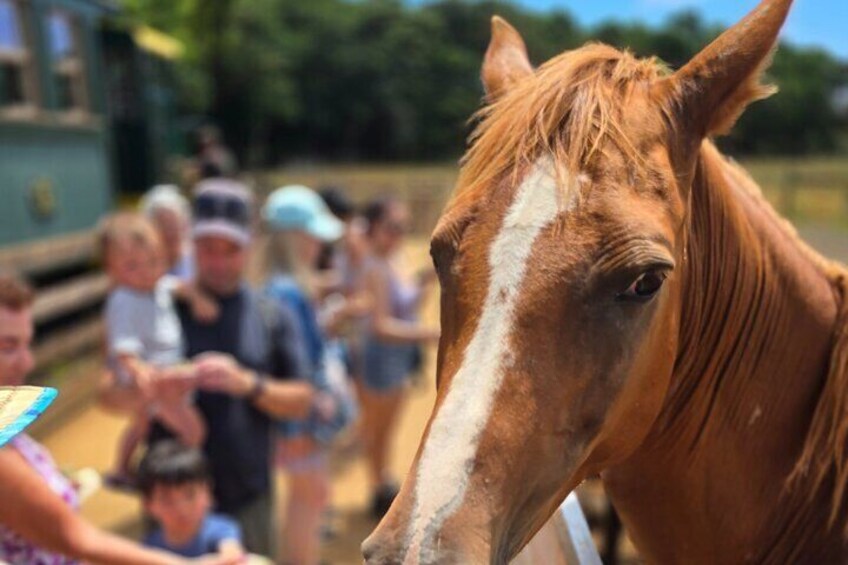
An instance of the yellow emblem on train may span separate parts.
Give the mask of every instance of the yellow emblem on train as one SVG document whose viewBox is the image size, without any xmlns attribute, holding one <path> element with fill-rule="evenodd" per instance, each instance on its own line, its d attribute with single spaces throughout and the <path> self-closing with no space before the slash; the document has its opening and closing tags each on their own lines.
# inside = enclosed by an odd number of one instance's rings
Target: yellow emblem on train
<svg viewBox="0 0 848 565">
<path fill-rule="evenodd" d="M 31 202 L 31 207 L 34 214 L 38 219 L 49 219 L 54 215 L 57 207 L 57 200 L 55 190 L 55 185 L 52 179 L 45 177 L 40 177 L 33 181 L 29 188 L 29 195 Z"/>
</svg>

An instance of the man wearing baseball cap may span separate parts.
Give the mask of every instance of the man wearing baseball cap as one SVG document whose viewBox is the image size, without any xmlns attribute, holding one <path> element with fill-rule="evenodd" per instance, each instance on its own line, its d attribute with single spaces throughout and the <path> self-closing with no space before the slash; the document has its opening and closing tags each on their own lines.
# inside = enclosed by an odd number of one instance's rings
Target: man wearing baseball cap
<svg viewBox="0 0 848 565">
<path fill-rule="evenodd" d="M 217 511 L 230 515 L 238 521 L 245 536 L 245 546 L 251 552 L 274 558 L 272 537 L 273 493 L 271 471 L 271 433 L 274 420 L 306 417 L 312 405 L 313 392 L 310 386 L 298 378 L 306 371 L 305 349 L 291 312 L 279 305 L 264 299 L 244 282 L 251 248 L 254 204 L 251 191 L 238 181 L 217 178 L 201 181 L 194 192 L 192 234 L 195 246 L 197 284 L 217 301 L 220 313 L 216 321 L 208 323 L 194 319 L 189 308 L 181 308 L 179 312 L 186 345 L 186 356 L 195 361 L 198 386 L 195 401 L 207 424 L 208 434 L 203 448 L 211 466 Z M 164 429 L 154 430 L 153 440 L 166 435 Z"/>
</svg>

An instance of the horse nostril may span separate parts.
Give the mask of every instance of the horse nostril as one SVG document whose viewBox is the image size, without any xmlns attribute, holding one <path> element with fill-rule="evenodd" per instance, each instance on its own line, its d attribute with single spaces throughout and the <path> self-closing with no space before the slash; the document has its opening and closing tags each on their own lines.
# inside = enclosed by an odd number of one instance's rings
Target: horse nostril
<svg viewBox="0 0 848 565">
<path fill-rule="evenodd" d="M 373 541 L 373 536 L 366 539 L 361 545 L 361 551 L 363 558 L 366 563 L 371 563 L 375 558 L 379 548 L 379 544 L 374 540 Z M 375 563 L 377 562 L 373 561 Z"/>
<path fill-rule="evenodd" d="M 396 547 L 391 544 L 385 543 L 385 540 L 375 539 L 372 535 L 362 543 L 361 550 L 364 560 L 367 565 L 399 565 L 403 560 L 399 555 L 400 547 Z"/>
</svg>

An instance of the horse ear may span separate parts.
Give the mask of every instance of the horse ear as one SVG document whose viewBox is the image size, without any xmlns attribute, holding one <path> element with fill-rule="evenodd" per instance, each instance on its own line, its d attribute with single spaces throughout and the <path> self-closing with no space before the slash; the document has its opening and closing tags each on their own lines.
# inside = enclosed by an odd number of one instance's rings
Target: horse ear
<svg viewBox="0 0 848 565">
<path fill-rule="evenodd" d="M 481 76 L 488 99 L 494 100 L 501 96 L 510 86 L 522 78 L 533 73 L 533 69 L 528 56 L 525 44 L 519 33 L 507 22 L 498 16 L 493 16 L 491 21 L 492 31 L 492 36 L 484 58 Z"/>
<path fill-rule="evenodd" d="M 760 84 L 760 76 L 770 62 L 779 31 L 788 13 L 792 0 L 762 0 L 759 5 L 737 24 L 727 30 L 677 72 L 659 84 L 666 96 L 671 96 L 671 106 L 675 111 L 678 124 L 701 137 L 726 133 L 750 102 L 765 98 L 777 91 L 775 86 Z"/>
</svg>

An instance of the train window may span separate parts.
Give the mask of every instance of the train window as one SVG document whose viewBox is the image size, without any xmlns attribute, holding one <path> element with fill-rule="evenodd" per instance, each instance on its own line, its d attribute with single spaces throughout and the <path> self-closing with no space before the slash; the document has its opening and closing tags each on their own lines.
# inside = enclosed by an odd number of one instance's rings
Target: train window
<svg viewBox="0 0 848 565">
<path fill-rule="evenodd" d="M 57 107 L 63 111 L 85 110 L 87 106 L 86 99 L 85 70 L 83 62 L 83 52 L 80 42 L 79 30 L 72 15 L 59 9 L 55 9 L 49 13 L 47 30 L 48 34 Z"/>
<path fill-rule="evenodd" d="M 31 59 L 27 34 L 23 22 L 21 6 L 17 0 L 0 0 L 0 111 L 7 113 L 17 110 L 34 109 L 34 94 Z"/>
</svg>

